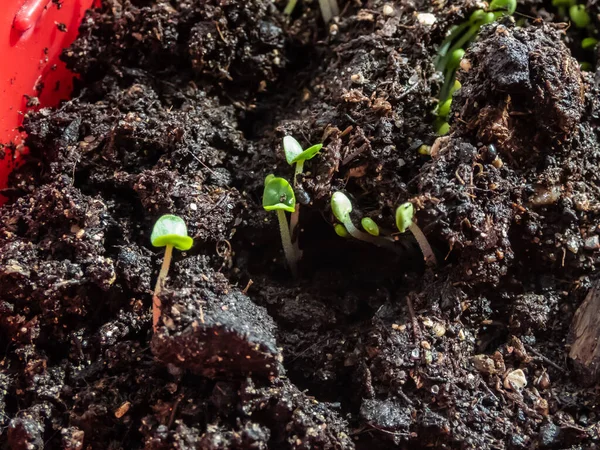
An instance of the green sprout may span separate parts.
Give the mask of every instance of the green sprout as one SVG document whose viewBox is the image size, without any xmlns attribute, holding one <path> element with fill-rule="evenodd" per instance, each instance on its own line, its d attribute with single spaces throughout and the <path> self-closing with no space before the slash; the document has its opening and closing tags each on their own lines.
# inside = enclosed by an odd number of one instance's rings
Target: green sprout
<svg viewBox="0 0 600 450">
<path fill-rule="evenodd" d="M 593 37 L 587 37 L 582 40 L 581 45 L 582 49 L 586 50 L 590 50 L 594 49 L 597 45 L 599 40 Z"/>
<path fill-rule="evenodd" d="M 576 4 L 576 0 L 552 0 L 552 6 L 556 7 L 558 10 L 558 15 L 562 17 L 566 17 L 568 8 Z"/>
<path fill-rule="evenodd" d="M 591 22 L 591 18 L 584 6 L 586 5 L 580 4 L 578 5 L 574 5 L 569 8 L 569 15 L 574 25 L 578 28 L 586 28 Z"/>
<path fill-rule="evenodd" d="M 302 174 L 305 161 L 309 160 L 316 156 L 323 147 L 322 143 L 314 145 L 303 151 L 301 144 L 293 137 L 288 135 L 283 138 L 283 148 L 286 159 L 289 165 L 295 164 L 294 183 L 294 188 L 296 188 L 297 184 L 298 175 Z M 300 259 L 301 252 L 298 246 L 298 233 L 296 231 L 299 220 L 300 206 L 298 204 L 296 209 L 292 214 L 290 220 L 290 230 L 295 252 Z"/>
<path fill-rule="evenodd" d="M 332 195 L 331 202 L 331 208 L 334 215 L 338 221 L 342 224 L 345 229 L 353 238 L 376 245 L 380 247 L 386 247 L 396 251 L 392 240 L 376 236 L 363 232 L 356 228 L 351 220 L 350 215 L 352 211 L 352 205 L 348 197 L 341 192 L 337 191 Z M 342 230 L 335 229 L 339 236 L 341 231 Z"/>
<path fill-rule="evenodd" d="M 552 0 L 552 6 L 559 8 L 567 8 L 572 6 L 575 5 L 575 0 Z"/>
<path fill-rule="evenodd" d="M 285 212 L 294 212 L 296 207 L 296 201 L 294 192 L 287 180 L 275 176 L 271 174 L 266 177 L 264 186 L 263 199 L 263 208 L 267 211 L 276 211 L 278 218 L 283 249 L 287 262 L 294 277 L 297 277 L 297 255 L 291 240 L 290 230 L 288 224 Z"/>
<path fill-rule="evenodd" d="M 296 163 L 294 177 L 294 186 L 297 186 L 297 176 L 302 173 L 305 161 L 312 159 L 320 151 L 324 144 L 316 144 L 303 151 L 302 147 L 294 137 L 288 135 L 283 138 L 283 148 L 286 160 L 290 166 Z"/>
<path fill-rule="evenodd" d="M 361 224 L 364 230 L 368 233 L 373 236 L 379 236 L 380 232 L 379 228 L 376 222 L 370 218 L 368 217 L 363 217 L 365 218 L 361 219 Z"/>
<path fill-rule="evenodd" d="M 153 228 L 150 239 L 153 246 L 158 247 L 165 247 L 165 252 L 162 264 L 155 287 L 153 297 L 153 331 L 157 332 L 158 322 L 160 317 L 162 305 L 160 298 L 160 294 L 164 285 L 169 269 L 172 258 L 173 247 L 183 252 L 189 250 L 193 244 L 193 239 L 188 236 L 185 222 L 178 216 L 168 214 L 160 217 L 156 222 Z"/>
<path fill-rule="evenodd" d="M 515 0 L 493 0 L 489 5 L 488 10 L 495 13 L 497 18 L 503 15 L 511 15 L 515 13 L 517 4 Z"/>
<path fill-rule="evenodd" d="M 335 224 L 334 229 L 334 230 L 338 236 L 345 238 L 349 238 L 349 234 L 344 225 L 340 224 Z"/>
<path fill-rule="evenodd" d="M 411 202 L 406 202 L 399 206 L 396 210 L 395 218 L 397 227 L 400 232 L 404 233 L 408 230 L 413 234 L 424 256 L 425 261 L 429 265 L 436 265 L 437 261 L 432 249 L 427 239 L 419 227 L 414 222 L 414 208 Z"/>
<path fill-rule="evenodd" d="M 298 0 L 288 0 L 288 2 L 284 10 L 284 14 L 288 16 L 290 16 L 295 8 L 297 1 Z"/>
</svg>

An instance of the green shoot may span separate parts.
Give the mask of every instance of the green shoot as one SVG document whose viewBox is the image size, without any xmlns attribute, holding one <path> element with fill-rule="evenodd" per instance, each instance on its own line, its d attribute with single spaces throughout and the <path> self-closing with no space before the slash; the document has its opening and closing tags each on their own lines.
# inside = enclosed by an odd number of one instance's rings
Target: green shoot
<svg viewBox="0 0 600 450">
<path fill-rule="evenodd" d="M 500 17 L 502 15 L 511 15 L 515 13 L 517 4 L 516 0 L 493 0 L 489 5 L 488 10 L 497 14 L 497 17 Z"/>
<path fill-rule="evenodd" d="M 369 234 L 361 231 L 355 227 L 351 220 L 350 215 L 352 211 L 352 205 L 348 197 L 340 191 L 334 193 L 331 199 L 331 208 L 334 215 L 339 222 L 341 222 L 349 234 L 356 239 L 373 244 L 380 247 L 386 247 L 395 251 L 396 250 L 391 240 Z"/>
<path fill-rule="evenodd" d="M 334 230 L 338 236 L 345 238 L 349 238 L 349 234 L 344 225 L 340 224 L 335 224 L 334 229 Z"/>
<path fill-rule="evenodd" d="M 297 188 L 297 183 L 298 175 L 302 174 L 305 161 L 309 160 L 316 156 L 323 147 L 322 143 L 314 145 L 303 151 L 302 147 L 294 137 L 288 135 L 283 138 L 283 148 L 286 159 L 289 165 L 295 164 L 294 183 L 294 188 Z M 290 230 L 295 252 L 299 260 L 301 256 L 301 252 L 298 246 L 298 241 L 299 233 L 297 233 L 297 226 L 299 221 L 300 205 L 298 204 L 290 219 Z"/>
<path fill-rule="evenodd" d="M 294 277 L 297 277 L 297 255 L 291 240 L 290 230 L 288 224 L 285 212 L 295 212 L 296 201 L 293 189 L 285 179 L 277 177 L 273 175 L 268 175 L 265 180 L 263 196 L 263 208 L 268 211 L 276 211 L 278 218 L 283 249 L 287 262 Z"/>
<path fill-rule="evenodd" d="M 296 163 L 294 177 L 294 187 L 297 187 L 297 176 L 302 173 L 305 161 L 312 159 L 322 148 L 324 144 L 316 144 L 303 151 L 302 147 L 296 139 L 289 135 L 284 137 L 283 142 L 283 148 L 286 160 L 290 166 Z"/>
<path fill-rule="evenodd" d="M 437 261 L 432 249 L 427 239 L 419 227 L 414 222 L 414 208 L 410 201 L 401 205 L 397 208 L 395 216 L 396 220 L 396 226 L 401 233 L 405 233 L 408 229 L 413 234 L 424 256 L 425 262 L 429 265 L 436 265 Z"/>
<path fill-rule="evenodd" d="M 557 7 L 567 8 L 572 6 L 575 5 L 575 0 L 552 0 L 552 6 Z"/>
<path fill-rule="evenodd" d="M 581 45 L 582 49 L 586 50 L 590 50 L 594 49 L 597 45 L 599 40 L 593 37 L 587 37 L 582 40 Z"/>
<path fill-rule="evenodd" d="M 586 5 L 580 4 L 578 5 L 574 5 L 569 8 L 569 15 L 574 25 L 578 28 L 586 28 L 591 22 L 591 18 L 584 6 Z"/>
<path fill-rule="evenodd" d="M 373 236 L 379 236 L 380 232 L 379 228 L 376 222 L 370 218 L 368 217 L 363 217 L 365 218 L 361 219 L 361 224 L 364 230 L 368 233 Z"/>
<path fill-rule="evenodd" d="M 556 7 L 558 10 L 558 15 L 561 17 L 565 17 L 567 14 L 567 9 L 576 4 L 576 0 L 552 0 L 552 6 Z"/>
<path fill-rule="evenodd" d="M 173 248 L 183 251 L 189 250 L 193 244 L 193 239 L 188 236 L 186 224 L 180 217 L 173 215 L 163 215 L 157 220 L 152 231 L 150 240 L 153 246 L 158 247 L 165 247 L 165 253 L 163 261 L 155 287 L 153 297 L 153 331 L 157 331 L 162 305 L 160 298 L 160 294 L 165 282 L 169 269 L 172 258 L 172 254 Z"/>
<path fill-rule="evenodd" d="M 290 16 L 295 8 L 297 1 L 298 0 L 288 0 L 288 2 L 284 10 L 284 14 L 288 16 Z"/>
</svg>

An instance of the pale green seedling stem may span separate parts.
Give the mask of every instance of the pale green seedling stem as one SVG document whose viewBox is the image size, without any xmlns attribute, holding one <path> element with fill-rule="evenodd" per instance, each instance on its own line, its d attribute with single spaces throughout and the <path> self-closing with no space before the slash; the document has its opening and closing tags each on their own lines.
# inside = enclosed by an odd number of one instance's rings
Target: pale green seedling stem
<svg viewBox="0 0 600 450">
<path fill-rule="evenodd" d="M 155 333 L 157 330 L 162 307 L 162 303 L 159 297 L 165 282 L 169 269 L 172 258 L 173 246 L 171 245 L 166 245 L 163 260 L 160 271 L 158 276 L 153 295 L 153 329 Z"/>
<path fill-rule="evenodd" d="M 291 239 L 290 230 L 284 210 L 277 210 L 277 215 L 279 223 L 280 232 L 284 253 L 290 267 L 290 269 L 294 278 L 297 278 L 298 273 L 297 268 L 297 264 L 299 257 L 298 253 L 296 251 Z M 296 206 L 296 212 L 297 210 L 297 204 Z"/>
</svg>

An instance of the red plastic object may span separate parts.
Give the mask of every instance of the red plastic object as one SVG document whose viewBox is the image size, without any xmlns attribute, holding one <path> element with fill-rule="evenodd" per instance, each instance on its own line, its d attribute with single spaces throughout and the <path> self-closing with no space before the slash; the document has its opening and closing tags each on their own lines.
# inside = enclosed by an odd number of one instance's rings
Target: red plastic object
<svg viewBox="0 0 600 450">
<path fill-rule="evenodd" d="M 23 150 L 21 144 L 23 136 L 18 130 L 22 123 L 24 112 L 44 106 L 53 106 L 70 95 L 73 85 L 73 76 L 59 59 L 62 49 L 70 45 L 77 35 L 78 28 L 85 12 L 95 0 L 0 0 L 1 4 L 0 9 L 0 157 L 3 152 L 5 157 L 0 159 L 0 189 L 5 188 L 9 173 L 19 161 L 19 155 Z M 4 146 L 14 143 L 17 147 L 16 153 Z M 0 195 L 0 204 L 4 201 Z"/>
</svg>

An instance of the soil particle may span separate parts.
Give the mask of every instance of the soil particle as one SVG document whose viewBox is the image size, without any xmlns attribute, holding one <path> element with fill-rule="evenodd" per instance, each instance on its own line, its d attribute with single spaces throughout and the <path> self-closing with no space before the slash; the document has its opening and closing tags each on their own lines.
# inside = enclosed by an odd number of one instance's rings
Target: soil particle
<svg viewBox="0 0 600 450">
<path fill-rule="evenodd" d="M 501 150 L 520 160 L 527 159 L 538 153 L 545 154 L 552 147 L 571 137 L 582 114 L 584 105 L 584 82 L 577 62 L 570 54 L 569 50 L 560 40 L 561 28 L 550 25 L 536 26 L 524 29 L 516 29 L 500 24 L 493 24 L 483 30 L 477 43 L 470 48 L 466 56 L 472 65 L 469 71 L 460 73 L 462 88 L 457 96 L 457 105 L 452 104 L 455 111 L 460 111 L 461 123 L 458 130 L 465 128 L 475 132 L 478 138 L 487 143 L 496 143 Z M 537 130 L 531 141 L 531 126 Z M 518 149 L 524 149 L 525 153 L 519 155 Z"/>
<path fill-rule="evenodd" d="M 152 342 L 152 351 L 159 360 L 212 378 L 218 375 L 235 376 L 246 376 L 251 374 L 274 377 L 281 371 L 281 356 L 277 347 L 274 334 L 275 326 L 265 309 L 252 303 L 248 297 L 236 290 L 216 292 L 209 289 L 187 288 L 183 287 L 175 291 L 166 291 L 161 296 L 163 307 L 161 320 L 164 325 L 154 336 Z"/>
</svg>

